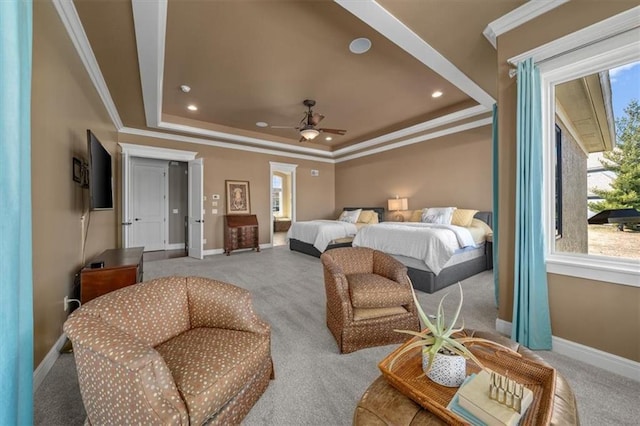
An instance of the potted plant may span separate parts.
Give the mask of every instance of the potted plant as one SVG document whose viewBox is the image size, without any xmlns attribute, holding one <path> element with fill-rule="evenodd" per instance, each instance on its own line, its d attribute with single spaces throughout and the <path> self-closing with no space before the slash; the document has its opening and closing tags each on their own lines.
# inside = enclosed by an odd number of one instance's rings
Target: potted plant
<svg viewBox="0 0 640 426">
<path fill-rule="evenodd" d="M 426 315 L 419 302 L 411 284 L 412 295 L 420 318 L 426 328 L 420 332 L 409 330 L 394 330 L 418 337 L 395 356 L 390 365 L 391 369 L 397 357 L 417 347 L 422 347 L 422 368 L 426 375 L 435 382 L 450 387 L 456 387 L 461 385 L 466 376 L 466 359 L 469 358 L 482 368 L 484 368 L 482 364 L 472 352 L 464 344 L 477 343 L 487 344 L 510 352 L 514 352 L 509 348 L 492 341 L 486 339 L 461 335 L 455 336 L 464 329 L 464 324 L 457 329 L 455 326 L 461 311 L 463 300 L 462 286 L 459 282 L 460 300 L 454 316 L 448 324 L 445 319 L 443 303 L 448 293 L 443 296 L 439 303 L 437 313 L 433 321 Z"/>
</svg>

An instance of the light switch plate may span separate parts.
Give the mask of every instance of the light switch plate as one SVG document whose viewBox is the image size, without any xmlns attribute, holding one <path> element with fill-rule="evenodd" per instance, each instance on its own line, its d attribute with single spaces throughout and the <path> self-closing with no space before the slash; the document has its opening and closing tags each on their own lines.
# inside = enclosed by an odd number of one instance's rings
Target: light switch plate
<svg viewBox="0 0 640 426">
<path fill-rule="evenodd" d="M 173 209 L 172 212 L 174 214 L 178 214 L 179 212 L 179 210 L 177 209 Z"/>
<path fill-rule="evenodd" d="M 315 169 L 312 169 L 311 172 L 311 176 L 317 177 L 318 175 L 319 177 L 319 170 Z"/>
</svg>

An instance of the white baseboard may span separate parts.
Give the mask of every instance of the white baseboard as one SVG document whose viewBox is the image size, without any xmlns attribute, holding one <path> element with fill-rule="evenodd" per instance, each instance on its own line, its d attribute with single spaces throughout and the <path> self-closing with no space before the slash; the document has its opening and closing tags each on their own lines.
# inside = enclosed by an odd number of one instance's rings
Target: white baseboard
<svg viewBox="0 0 640 426">
<path fill-rule="evenodd" d="M 640 363 L 578 343 L 567 340 L 556 336 L 552 336 L 552 351 L 559 354 L 578 360 L 605 370 L 631 379 L 640 382 Z M 498 318 L 496 321 L 496 329 L 499 333 L 511 336 L 512 323 Z"/>
<path fill-rule="evenodd" d="M 63 333 L 54 344 L 53 346 L 35 370 L 33 374 L 33 392 L 35 392 L 42 383 L 49 372 L 53 366 L 59 355 L 61 349 L 66 341 L 66 335 Z"/>
<path fill-rule="evenodd" d="M 185 244 L 183 243 L 171 243 L 165 245 L 165 250 L 174 250 L 183 249 L 185 248 Z"/>
<path fill-rule="evenodd" d="M 631 379 L 640 382 L 640 363 L 590 347 L 563 339 L 558 337 L 552 337 L 552 343 L 554 352 L 573 358 L 608 371 Z"/>
</svg>

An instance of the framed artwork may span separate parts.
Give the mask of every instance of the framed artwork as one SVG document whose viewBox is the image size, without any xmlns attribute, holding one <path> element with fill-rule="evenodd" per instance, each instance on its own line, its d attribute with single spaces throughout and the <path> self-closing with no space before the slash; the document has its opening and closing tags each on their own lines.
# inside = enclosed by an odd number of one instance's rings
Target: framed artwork
<svg viewBox="0 0 640 426">
<path fill-rule="evenodd" d="M 228 215 L 241 214 L 250 214 L 250 202 L 249 181 L 243 181 L 225 180 L 226 194 L 226 210 Z"/>
</svg>

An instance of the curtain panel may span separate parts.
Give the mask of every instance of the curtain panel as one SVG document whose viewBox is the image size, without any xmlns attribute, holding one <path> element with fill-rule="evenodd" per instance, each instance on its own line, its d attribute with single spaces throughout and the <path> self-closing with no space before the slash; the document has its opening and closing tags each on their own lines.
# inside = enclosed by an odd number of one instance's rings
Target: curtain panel
<svg viewBox="0 0 640 426">
<path fill-rule="evenodd" d="M 545 258 L 544 229 L 542 221 L 543 173 L 542 142 L 541 90 L 539 70 L 530 58 L 518 64 L 516 142 L 517 146 L 516 185 L 514 290 L 512 339 L 532 349 L 545 350 L 551 349 L 551 333 Z"/>
<path fill-rule="evenodd" d="M 33 423 L 33 344 L 31 204 L 30 125 L 32 32 L 32 2 L 24 0 L 1 0 L 0 5 L 0 198 L 3 204 L 0 213 L 0 390 L 0 425 L 27 425 Z"/>
</svg>

